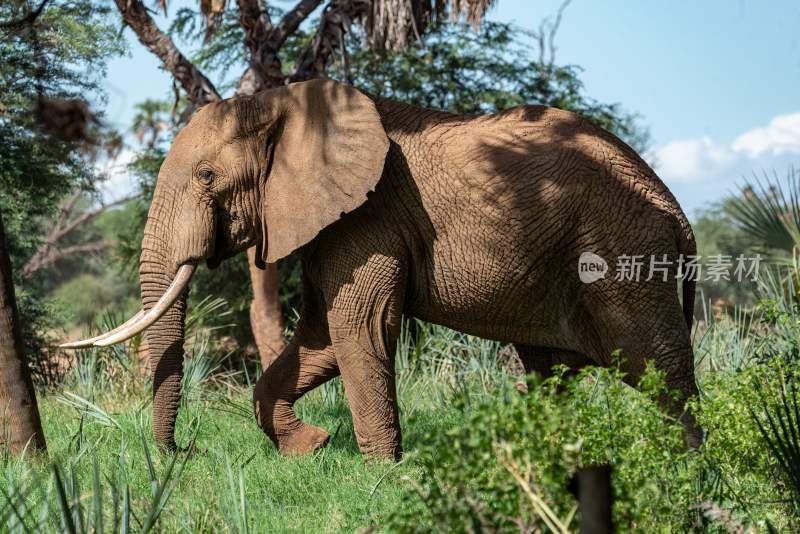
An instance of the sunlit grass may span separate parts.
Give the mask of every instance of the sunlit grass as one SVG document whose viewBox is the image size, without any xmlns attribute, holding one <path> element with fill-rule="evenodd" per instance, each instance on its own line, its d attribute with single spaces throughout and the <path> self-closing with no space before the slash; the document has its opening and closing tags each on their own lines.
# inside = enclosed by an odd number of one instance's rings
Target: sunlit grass
<svg viewBox="0 0 800 534">
<path fill-rule="evenodd" d="M 76 401 L 70 406 L 63 399 L 76 399 L 68 394 L 42 397 L 40 404 L 50 457 L 26 461 L 8 460 L 0 483 L 12 493 L 30 486 L 24 508 L 32 510 L 26 525 L 61 530 L 59 507 L 53 501 L 43 524 L 39 522 L 44 509 L 42 503 L 58 496 L 49 487 L 53 478 L 50 462 L 61 467 L 62 476 L 75 477 L 86 516 L 81 523 L 95 525 L 92 498 L 95 465 L 97 470 L 105 504 L 103 513 L 107 527 L 113 523 L 112 491 L 129 492 L 132 530 L 142 530 L 154 506 L 154 481 L 159 484 L 167 477 L 170 493 L 158 525 L 163 531 L 200 530 L 262 531 L 266 526 L 270 532 L 296 531 L 323 532 L 351 531 L 381 520 L 398 503 L 402 489 L 398 481 L 409 469 L 403 465 L 393 469 L 391 464 L 368 464 L 359 456 L 344 398 L 328 405 L 319 393 L 301 401 L 300 411 L 308 422 L 327 428 L 334 435 L 329 446 L 318 454 L 297 459 L 280 456 L 251 418 L 216 409 L 213 400 L 190 400 L 181 412 L 178 424 L 178 442 L 185 446 L 194 441 L 199 452 L 187 458 L 185 454 L 159 454 L 150 437 L 150 408 L 144 391 L 128 397 L 123 411 L 107 411 L 97 405 Z M 249 392 L 241 387 L 227 400 L 238 405 L 249 404 Z M 431 414 L 429 426 L 436 426 L 439 416 Z M 152 460 L 153 477 L 147 463 L 148 452 Z M 413 448 L 414 432 L 405 441 Z"/>
<path fill-rule="evenodd" d="M 396 369 L 405 459 L 400 463 L 366 461 L 359 455 L 345 393 L 339 378 L 308 394 L 296 407 L 301 419 L 329 430 L 333 438 L 326 448 L 308 457 L 282 457 L 255 424 L 251 402 L 253 371 L 229 368 L 202 329 L 190 330 L 182 406 L 177 426 L 177 442 L 195 453 L 160 454 L 152 441 L 149 381 L 128 352 L 118 349 L 77 353 L 74 367 L 58 390 L 40 391 L 40 405 L 48 446 L 47 457 L 0 458 L 0 531 L 119 532 L 155 530 L 166 532 L 356 532 L 374 525 L 414 532 L 421 516 L 390 518 L 399 511 L 425 510 L 431 496 L 419 489 L 434 479 L 469 485 L 450 464 L 455 459 L 479 473 L 509 474 L 491 452 L 509 444 L 492 436 L 497 422 L 506 420 L 506 439 L 523 439 L 512 449 L 525 454 L 501 460 L 541 473 L 568 473 L 583 461 L 606 457 L 618 466 L 618 488 L 630 488 L 618 498 L 617 517 L 636 518 L 631 531 L 661 524 L 668 529 L 697 520 L 704 531 L 718 532 L 720 523 L 708 514 L 723 511 L 742 524 L 765 528 L 767 519 L 782 529 L 792 525 L 777 463 L 751 415 L 751 407 L 780 407 L 780 396 L 763 394 L 781 373 L 795 373 L 792 361 L 773 368 L 759 364 L 747 353 L 769 344 L 763 325 L 743 333 L 741 320 L 709 321 L 706 331 L 696 340 L 703 396 L 698 402 L 700 423 L 709 431 L 709 440 L 701 452 L 691 453 L 658 444 L 681 434 L 646 396 L 607 378 L 605 372 L 589 371 L 581 383 L 529 393 L 531 408 L 520 411 L 514 377 L 498 361 L 499 344 L 420 323 L 414 339 L 404 330 L 398 346 Z M 580 515 L 572 516 L 575 500 L 562 486 L 551 482 L 546 493 L 508 495 L 515 502 L 544 502 L 575 530 Z M 490 451 L 489 457 L 447 459 L 451 435 L 474 441 L 475 451 Z M 530 491 L 542 492 L 541 479 L 529 480 Z M 447 530 L 461 531 L 465 524 L 447 524 Z M 516 419 L 528 431 L 513 431 Z M 430 506 L 459 506 L 446 500 Z M 510 488 L 526 488 L 510 479 Z M 471 420 L 484 422 L 468 429 Z M 539 518 L 532 510 L 527 520 Z"/>
</svg>

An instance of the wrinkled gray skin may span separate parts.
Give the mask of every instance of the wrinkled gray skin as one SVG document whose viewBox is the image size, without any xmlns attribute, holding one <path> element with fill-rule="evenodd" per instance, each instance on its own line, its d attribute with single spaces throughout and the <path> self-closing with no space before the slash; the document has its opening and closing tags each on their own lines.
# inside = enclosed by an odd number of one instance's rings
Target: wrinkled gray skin
<svg viewBox="0 0 800 534">
<path fill-rule="evenodd" d="M 685 421 L 689 445 L 698 445 L 700 434 L 691 415 L 682 411 L 686 399 L 696 393 L 690 331 L 694 284 L 685 284 L 682 310 L 672 267 L 668 280 L 615 281 L 613 275 L 616 258 L 625 254 L 672 259 L 696 251 L 691 228 L 673 196 L 647 165 L 621 140 L 569 112 L 529 105 L 486 117 L 456 116 L 371 97 L 333 81 L 312 81 L 205 106 L 178 135 L 161 169 L 146 229 L 141 258 L 141 285 L 144 308 L 152 307 L 181 264 L 207 261 L 211 266 L 255 244 L 260 258 L 269 263 L 298 250 L 303 263 L 303 307 L 295 338 L 255 385 L 254 400 L 257 422 L 283 453 L 307 453 L 325 444 L 329 434 L 296 418 L 292 404 L 305 393 L 341 373 L 353 418 L 358 444 L 364 454 L 397 457 L 402 451 L 395 384 L 394 351 L 403 313 L 482 337 L 515 343 L 527 371 L 548 372 L 553 363 L 608 365 L 613 351 L 621 348 L 628 382 L 636 385 L 648 360 L 665 372 L 668 385 L 681 393 L 677 401 L 664 400 L 665 408 Z M 154 370 L 154 434 L 161 445 L 175 448 L 174 425 L 181 392 L 184 298 L 146 333 Z M 578 257 L 587 250 L 607 259 L 613 273 L 590 285 L 578 280 Z"/>
</svg>

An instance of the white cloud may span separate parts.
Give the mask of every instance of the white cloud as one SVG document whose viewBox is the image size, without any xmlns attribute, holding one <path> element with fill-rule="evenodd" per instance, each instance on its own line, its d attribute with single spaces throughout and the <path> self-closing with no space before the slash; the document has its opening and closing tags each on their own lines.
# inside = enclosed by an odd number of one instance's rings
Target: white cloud
<svg viewBox="0 0 800 534">
<path fill-rule="evenodd" d="M 692 182 L 708 174 L 710 170 L 730 165 L 736 157 L 727 147 L 716 145 L 708 136 L 703 138 L 680 140 L 671 142 L 664 146 L 656 149 L 656 155 L 659 166 L 659 173 L 664 177 L 668 177 L 671 181 L 683 183 Z"/>
<path fill-rule="evenodd" d="M 730 144 L 718 143 L 708 137 L 679 140 L 673 141 L 655 149 L 657 172 L 674 193 L 684 208 L 689 211 L 715 200 L 734 190 L 754 173 L 760 175 L 765 171 L 771 174 L 775 171 L 782 176 L 790 166 L 800 166 L 800 112 L 775 116 L 767 126 L 754 128 L 740 135 Z"/>
<path fill-rule="evenodd" d="M 758 157 L 764 154 L 781 155 L 787 153 L 800 153 L 800 113 L 775 116 L 766 127 L 756 128 L 739 136 L 732 145 L 733 151 L 742 152 L 753 158 Z"/>
</svg>

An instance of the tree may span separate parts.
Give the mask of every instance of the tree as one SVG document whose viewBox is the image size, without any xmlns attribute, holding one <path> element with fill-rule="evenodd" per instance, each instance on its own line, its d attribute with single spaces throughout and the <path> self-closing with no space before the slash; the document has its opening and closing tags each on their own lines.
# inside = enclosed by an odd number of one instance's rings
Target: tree
<svg viewBox="0 0 800 534">
<path fill-rule="evenodd" d="M 23 266 L 40 245 L 43 221 L 55 212 L 62 198 L 73 190 L 91 190 L 94 177 L 82 158 L 102 136 L 99 121 L 79 95 L 94 90 L 97 78 L 76 67 L 81 62 L 88 69 L 102 74 L 102 61 L 110 53 L 119 50 L 113 29 L 100 23 L 103 14 L 87 1 L 77 0 L 70 1 L 42 0 L 35 8 L 21 1 L 0 4 L 0 113 L 0 279 L 0 441 L 13 452 L 20 452 L 27 444 L 34 449 L 44 449 L 45 445 L 28 362 L 30 355 L 42 362 L 40 330 L 44 316 L 36 285 L 32 280 L 21 294 L 28 298 L 18 299 L 14 282 L 20 283 Z"/>
<path fill-rule="evenodd" d="M 449 3 L 438 0 L 331 0 L 322 8 L 313 34 L 297 52 L 294 69 L 285 69 L 283 61 L 286 49 L 298 44 L 296 38 L 301 32 L 301 24 L 323 4 L 323 0 L 301 0 L 274 22 L 272 17 L 279 13 L 259 0 L 237 0 L 238 23 L 234 31 L 240 34 L 246 50 L 246 67 L 235 85 L 234 95 L 249 95 L 264 89 L 324 75 L 336 53 L 340 53 L 346 62 L 349 54 L 345 40 L 352 26 L 357 23 L 364 32 L 364 40 L 373 49 L 400 49 L 449 12 L 454 19 L 462 16 L 476 25 L 493 1 L 489 0 L 453 0 Z M 178 49 L 171 37 L 158 28 L 141 0 L 114 0 L 124 21 L 136 34 L 140 42 L 159 58 L 189 98 L 190 106 L 183 116 L 188 117 L 192 109 L 221 99 L 220 92 L 206 75 Z M 254 295 L 250 310 L 251 326 L 264 368 L 278 355 L 284 343 L 277 265 L 269 265 L 262 271 L 255 266 L 255 249 L 248 250 L 250 276 Z M 199 2 L 205 25 L 203 38 L 208 43 L 224 25 L 229 32 L 233 29 L 226 17 L 226 1 Z M 158 5 L 166 14 L 167 0 L 158 0 Z"/>
<path fill-rule="evenodd" d="M 84 209 L 78 209 L 78 202 L 85 196 L 79 191 L 70 196 L 61 206 L 54 224 L 44 240 L 25 264 L 20 275 L 23 279 L 28 280 L 41 270 L 53 265 L 57 262 L 73 255 L 101 252 L 111 247 L 112 243 L 105 241 L 97 241 L 63 244 L 66 238 L 97 217 L 112 208 L 126 204 L 138 195 L 126 196 L 105 204 Z"/>
<path fill-rule="evenodd" d="M 0 213 L 0 445 L 17 455 L 28 446 L 33 450 L 45 450 L 46 446 L 30 372 L 24 353 L 22 343 L 22 332 L 16 302 L 11 270 L 11 263 L 5 238 L 5 231 Z"/>
</svg>

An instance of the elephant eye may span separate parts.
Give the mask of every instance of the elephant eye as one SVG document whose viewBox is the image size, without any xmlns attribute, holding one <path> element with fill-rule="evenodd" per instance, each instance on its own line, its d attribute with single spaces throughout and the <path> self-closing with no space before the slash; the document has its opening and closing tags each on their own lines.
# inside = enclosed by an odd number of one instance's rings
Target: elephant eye
<svg viewBox="0 0 800 534">
<path fill-rule="evenodd" d="M 200 181 L 206 185 L 211 183 L 214 177 L 214 172 L 210 169 L 206 168 L 202 168 L 197 171 L 197 176 Z"/>
</svg>

